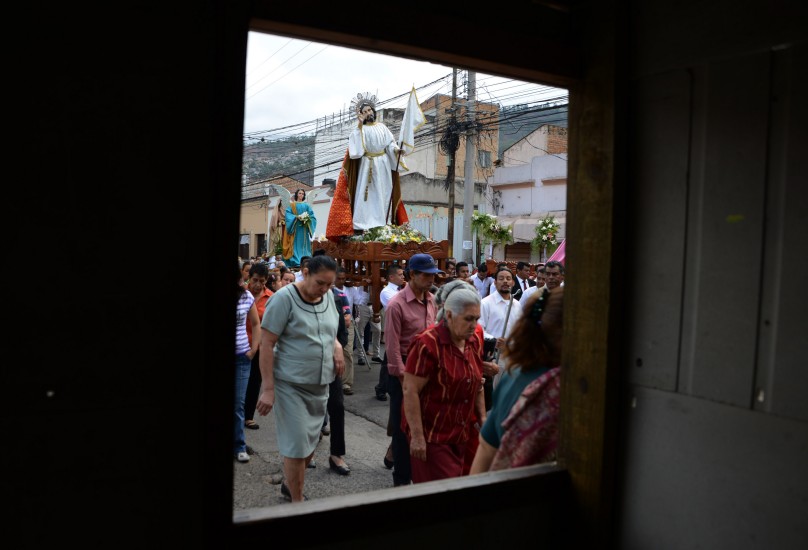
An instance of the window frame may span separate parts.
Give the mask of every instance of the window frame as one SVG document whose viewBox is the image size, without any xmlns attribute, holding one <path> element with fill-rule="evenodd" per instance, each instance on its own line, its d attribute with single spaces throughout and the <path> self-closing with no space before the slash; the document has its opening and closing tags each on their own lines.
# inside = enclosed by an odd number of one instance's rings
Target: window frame
<svg viewBox="0 0 808 550">
<path fill-rule="evenodd" d="M 462 54 L 427 46 L 428 38 L 415 36 L 399 42 L 380 40 L 372 26 L 352 31 L 366 34 L 352 34 L 338 29 L 353 28 L 344 21 L 335 23 L 325 16 L 314 21 L 268 0 L 259 0 L 254 7 L 248 30 L 335 44 L 395 56 L 422 59 L 567 88 L 570 93 L 570 137 L 568 205 L 568 283 L 565 287 L 566 299 L 564 369 L 566 381 L 562 386 L 561 436 L 557 471 L 530 470 L 520 482 L 542 484 L 547 478 L 568 477 L 579 532 L 592 540 L 603 540 L 609 530 L 614 448 L 613 434 L 617 394 L 615 384 L 617 339 L 609 327 L 617 327 L 617 312 L 609 306 L 614 294 L 609 274 L 614 260 L 618 217 L 615 187 L 619 141 L 616 112 L 614 50 L 618 49 L 616 16 L 606 7 L 597 7 L 599 14 L 579 12 L 577 34 L 611 46 L 599 49 L 598 58 L 584 71 L 575 55 L 545 68 L 534 66 L 530 56 L 518 52 L 512 65 L 506 66 L 480 53 Z M 456 481 L 449 480 L 416 487 L 379 491 L 384 494 L 367 493 L 374 515 L 385 512 L 392 501 L 418 500 L 429 497 L 441 500 Z M 330 499 L 330 503 L 302 503 L 298 512 L 286 507 L 280 514 L 292 525 L 301 524 L 297 519 L 320 513 L 339 514 L 340 499 Z M 465 492 L 478 490 L 482 496 L 492 487 L 507 490 L 510 471 L 463 478 Z M 586 234 L 586 242 L 575 237 Z M 243 526 L 256 524 L 245 520 Z M 573 332 L 571 321 L 576 318 Z"/>
</svg>

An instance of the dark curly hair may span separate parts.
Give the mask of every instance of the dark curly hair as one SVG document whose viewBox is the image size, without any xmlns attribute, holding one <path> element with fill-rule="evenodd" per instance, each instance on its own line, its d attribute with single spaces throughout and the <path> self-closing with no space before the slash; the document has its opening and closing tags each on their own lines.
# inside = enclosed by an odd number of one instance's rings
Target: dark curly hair
<svg viewBox="0 0 808 550">
<path fill-rule="evenodd" d="M 530 296 L 525 303 L 521 305 L 523 314 L 514 326 L 502 354 L 507 363 L 506 369 L 510 371 L 517 367 L 526 372 L 535 370 L 542 367 L 555 367 L 561 364 L 563 316 L 563 305 L 564 287 L 559 287 L 550 292 L 537 292 Z"/>
</svg>

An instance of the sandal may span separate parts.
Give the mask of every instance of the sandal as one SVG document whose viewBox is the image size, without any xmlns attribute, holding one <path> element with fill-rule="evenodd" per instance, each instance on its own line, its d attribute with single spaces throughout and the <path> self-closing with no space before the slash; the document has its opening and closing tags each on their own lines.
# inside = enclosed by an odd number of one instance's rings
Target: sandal
<svg viewBox="0 0 808 550">
<path fill-rule="evenodd" d="M 245 426 L 246 428 L 256 430 L 260 428 L 260 426 L 253 420 L 246 420 L 245 422 Z"/>
</svg>

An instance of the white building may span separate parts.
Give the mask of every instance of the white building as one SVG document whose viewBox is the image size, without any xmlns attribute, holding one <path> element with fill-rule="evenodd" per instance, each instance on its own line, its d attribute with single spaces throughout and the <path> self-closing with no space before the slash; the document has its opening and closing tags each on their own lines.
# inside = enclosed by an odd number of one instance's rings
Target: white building
<svg viewBox="0 0 808 550">
<path fill-rule="evenodd" d="M 538 222 L 547 215 L 553 216 L 561 225 L 558 237 L 559 243 L 565 236 L 566 225 L 567 161 L 566 128 L 552 125 L 543 125 L 504 151 L 490 183 L 496 215 L 501 224 L 513 227 L 514 244 L 504 246 L 494 246 L 488 254 L 496 259 L 528 261 L 532 263 L 543 261 L 538 251 L 532 250 L 530 243 L 535 236 L 535 228 Z"/>
</svg>

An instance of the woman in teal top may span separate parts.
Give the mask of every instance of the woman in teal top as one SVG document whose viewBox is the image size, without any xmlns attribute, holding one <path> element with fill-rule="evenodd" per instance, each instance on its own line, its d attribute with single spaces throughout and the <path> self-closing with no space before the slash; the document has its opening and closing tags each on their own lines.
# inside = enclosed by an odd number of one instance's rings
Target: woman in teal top
<svg viewBox="0 0 808 550">
<path fill-rule="evenodd" d="M 336 308 L 331 288 L 336 276 L 336 262 L 325 256 L 317 256 L 310 259 L 302 271 L 304 280 L 282 287 L 268 303 L 262 322 L 261 352 L 259 357 L 263 386 L 256 410 L 263 416 L 274 410 L 279 451 L 283 458 L 285 480 L 281 487 L 282 494 L 293 501 L 304 501 L 303 490 L 305 468 L 311 460 L 318 441 L 328 399 L 329 384 L 344 371 L 344 359 L 342 347 L 336 337 L 340 312 Z"/>
<path fill-rule="evenodd" d="M 519 461 L 509 461 L 509 457 L 498 458 L 499 463 L 521 464 L 530 461 L 530 457 L 547 456 L 547 449 L 554 451 L 557 442 L 558 382 L 558 367 L 561 361 L 561 351 L 563 316 L 563 287 L 551 291 L 545 290 L 531 296 L 523 306 L 522 315 L 507 340 L 504 356 L 507 363 L 506 369 L 493 393 L 492 407 L 480 432 L 480 442 L 471 468 L 470 475 L 489 471 L 503 445 L 503 438 L 510 436 L 506 452 L 519 452 Z M 538 395 L 538 399 L 531 401 L 524 419 L 514 432 L 508 433 L 509 427 L 514 425 L 512 414 L 516 410 L 514 406 L 527 390 L 531 390 L 531 396 Z M 544 384 L 545 379 L 551 386 L 549 392 L 542 388 L 534 390 L 535 383 Z M 521 402 L 518 414 L 522 414 L 526 405 Z M 541 451 L 534 453 L 530 446 Z"/>
</svg>

